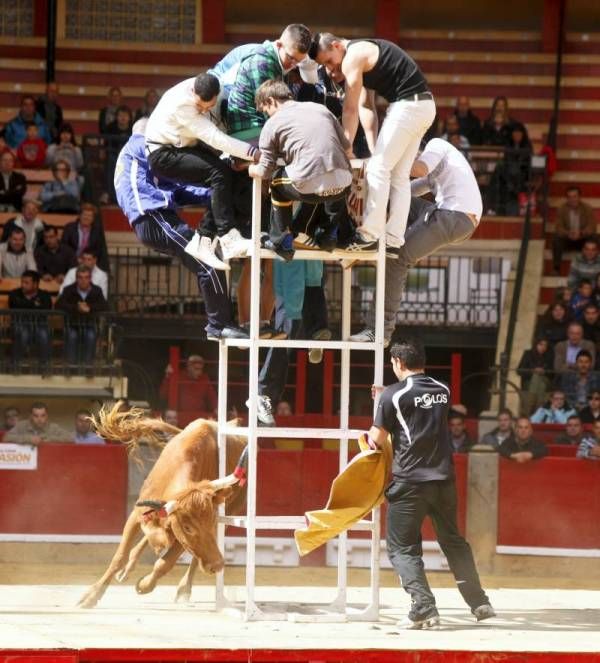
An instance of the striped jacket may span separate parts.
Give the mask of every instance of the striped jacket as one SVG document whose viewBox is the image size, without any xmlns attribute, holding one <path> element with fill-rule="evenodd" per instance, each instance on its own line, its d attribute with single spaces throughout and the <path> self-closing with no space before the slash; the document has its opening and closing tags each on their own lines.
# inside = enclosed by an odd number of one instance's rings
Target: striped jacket
<svg viewBox="0 0 600 663">
<path fill-rule="evenodd" d="M 593 460 L 600 460 L 598 456 L 591 455 L 590 453 L 591 449 L 598 446 L 598 442 L 595 437 L 591 436 L 585 436 L 582 440 L 578 447 L 576 458 L 583 458 Z"/>
</svg>

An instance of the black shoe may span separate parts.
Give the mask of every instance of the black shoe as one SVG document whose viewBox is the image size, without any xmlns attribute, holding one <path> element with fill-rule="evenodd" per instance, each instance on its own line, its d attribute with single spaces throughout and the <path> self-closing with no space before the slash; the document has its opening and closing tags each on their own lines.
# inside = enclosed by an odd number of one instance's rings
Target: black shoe
<svg viewBox="0 0 600 663">
<path fill-rule="evenodd" d="M 208 340 L 217 341 L 225 339 L 248 339 L 249 337 L 248 333 L 244 330 L 235 326 L 226 326 L 220 330 L 216 330 L 212 329 L 206 332 Z"/>
<path fill-rule="evenodd" d="M 293 240 L 291 234 L 285 237 L 282 243 L 278 244 L 274 244 L 268 236 L 261 236 L 261 247 L 273 251 L 287 262 L 291 261 L 294 257 Z M 290 241 L 286 241 L 288 236 Z"/>
<path fill-rule="evenodd" d="M 386 246 L 386 250 L 385 251 L 387 260 L 388 259 L 398 259 L 400 250 L 401 250 L 401 247 L 396 247 Z"/>
<path fill-rule="evenodd" d="M 320 249 L 326 251 L 333 251 L 337 246 L 337 227 L 330 228 L 324 227 L 318 227 L 314 234 L 314 240 Z"/>
<path fill-rule="evenodd" d="M 367 240 L 362 237 L 357 231 L 352 238 L 350 242 L 346 247 L 345 250 L 350 251 L 373 251 L 377 250 L 378 246 L 378 240 Z"/>
</svg>

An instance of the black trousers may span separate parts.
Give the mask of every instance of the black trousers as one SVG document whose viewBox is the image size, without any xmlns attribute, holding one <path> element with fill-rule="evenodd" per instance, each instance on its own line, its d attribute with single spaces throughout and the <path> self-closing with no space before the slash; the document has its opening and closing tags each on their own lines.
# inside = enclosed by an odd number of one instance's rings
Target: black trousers
<svg viewBox="0 0 600 663">
<path fill-rule="evenodd" d="M 270 238 L 274 244 L 280 244 L 288 228 L 291 228 L 293 219 L 293 201 L 301 201 L 305 205 L 315 206 L 322 204 L 325 212 L 327 228 L 334 228 L 344 219 L 346 212 L 346 198 L 349 188 L 333 196 L 321 196 L 313 194 L 302 194 L 293 186 L 285 168 L 279 168 L 274 173 L 270 184 L 272 209 L 271 215 Z M 303 210 L 303 216 L 310 215 L 310 208 Z"/>
<path fill-rule="evenodd" d="M 205 331 L 220 331 L 224 327 L 232 324 L 232 312 L 224 272 L 216 270 L 195 259 L 183 250 L 195 232 L 178 217 L 174 211 L 169 209 L 158 209 L 150 211 L 135 221 L 133 228 L 138 238 L 144 245 L 154 249 L 161 253 L 177 257 L 187 269 L 197 275 L 199 289 L 204 301 L 208 322 Z"/>
<path fill-rule="evenodd" d="M 209 228 L 214 227 L 218 235 L 222 236 L 235 226 L 233 178 L 233 172 L 227 163 L 206 147 L 200 144 L 192 146 L 180 148 L 170 145 L 163 146 L 153 151 L 147 156 L 152 172 L 156 175 L 175 182 L 206 186 L 212 188 L 211 203 L 211 210 L 207 211 L 207 222 Z M 203 233 L 202 227 L 198 232 Z"/>
<path fill-rule="evenodd" d="M 456 519 L 456 491 L 454 479 L 416 483 L 394 479 L 386 489 L 388 503 L 386 540 L 389 559 L 401 579 L 403 588 L 412 598 L 412 607 L 408 617 L 414 620 L 431 615 L 435 610 L 435 600 L 424 572 L 421 527 L 426 516 L 430 517 L 440 546 L 447 559 L 462 597 L 472 609 L 489 602 L 488 598 L 482 589 L 470 546 L 458 530 Z"/>
</svg>

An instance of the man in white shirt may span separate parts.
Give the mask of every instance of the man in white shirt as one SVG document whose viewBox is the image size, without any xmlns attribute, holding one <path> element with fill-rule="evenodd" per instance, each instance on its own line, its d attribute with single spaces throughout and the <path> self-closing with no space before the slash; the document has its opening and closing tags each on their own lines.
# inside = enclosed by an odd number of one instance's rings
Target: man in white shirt
<svg viewBox="0 0 600 663">
<path fill-rule="evenodd" d="M 235 227 L 233 172 L 228 163 L 216 154 L 215 150 L 248 162 L 257 161 L 259 157 L 258 149 L 247 143 L 229 136 L 219 128 L 219 118 L 214 111 L 220 89 L 218 78 L 209 74 L 201 74 L 176 85 L 164 93 L 149 119 L 145 131 L 148 160 L 151 170 L 156 176 L 180 183 L 212 187 L 211 209 L 207 213 L 207 225 L 216 227 L 218 238 L 227 238 L 234 241 L 228 243 L 227 257 L 239 257 L 247 254 L 249 242 L 243 239 Z M 198 232 L 190 241 L 185 250 L 195 258 L 218 269 L 227 269 L 227 265 L 215 256 L 212 234 L 199 228 Z"/>
<path fill-rule="evenodd" d="M 84 265 L 90 268 L 91 272 L 91 278 L 92 284 L 97 286 L 101 289 L 105 299 L 108 300 L 108 274 L 97 266 L 97 256 L 93 251 L 85 249 L 78 261 L 80 265 Z M 64 288 L 76 282 L 76 277 L 77 267 L 73 267 L 67 272 L 59 290 L 59 294 L 62 294 Z"/>
<path fill-rule="evenodd" d="M 387 248 L 386 270 L 384 340 L 389 344 L 395 325 L 396 315 L 399 310 L 409 269 L 421 259 L 446 246 L 467 240 L 478 226 L 482 213 L 482 199 L 473 171 L 462 153 L 449 143 L 439 138 L 435 138 L 428 142 L 424 150 L 414 162 L 411 171 L 411 190 L 412 198 L 404 246 L 396 249 Z M 358 342 L 374 341 L 374 311 L 370 311 L 367 321 L 368 327 L 360 332 L 351 336 L 350 340 Z M 432 192 L 435 196 L 435 205 L 418 197 Z"/>
</svg>

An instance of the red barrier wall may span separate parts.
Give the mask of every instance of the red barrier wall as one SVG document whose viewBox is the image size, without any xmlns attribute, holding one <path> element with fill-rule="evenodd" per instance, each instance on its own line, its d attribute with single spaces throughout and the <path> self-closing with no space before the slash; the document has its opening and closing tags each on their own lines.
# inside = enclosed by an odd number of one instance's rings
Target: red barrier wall
<svg viewBox="0 0 600 663">
<path fill-rule="evenodd" d="M 580 459 L 547 457 L 543 459 L 522 464 L 500 458 L 499 477 L 498 544 L 507 546 L 576 548 L 583 549 L 600 548 L 600 520 L 597 516 L 600 505 L 600 463 Z"/>
<path fill-rule="evenodd" d="M 0 503 L 4 506 L 0 511 L 0 533 L 51 534 L 120 534 L 126 517 L 127 485 L 128 470 L 125 447 L 114 445 L 45 444 L 38 447 L 38 470 L 0 470 Z"/>
</svg>

